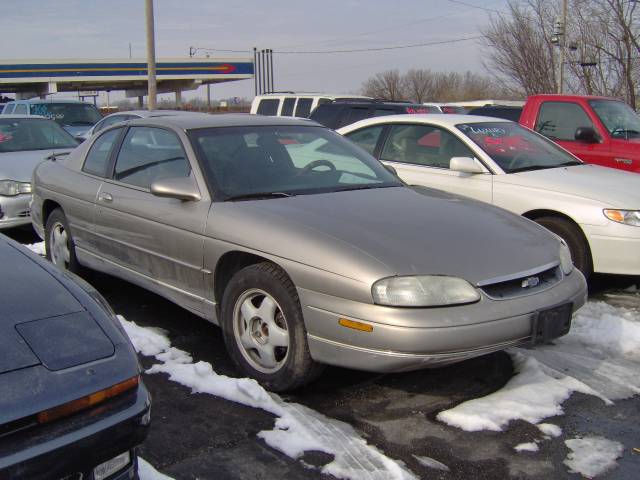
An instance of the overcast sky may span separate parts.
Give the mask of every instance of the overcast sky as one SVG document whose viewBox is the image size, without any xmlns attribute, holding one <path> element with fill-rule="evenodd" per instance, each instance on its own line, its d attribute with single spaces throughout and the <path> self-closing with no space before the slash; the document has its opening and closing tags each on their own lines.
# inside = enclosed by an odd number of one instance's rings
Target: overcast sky
<svg viewBox="0 0 640 480">
<path fill-rule="evenodd" d="M 277 54 L 278 51 L 365 49 L 443 41 L 477 36 L 481 27 L 487 23 L 490 14 L 485 10 L 465 6 L 453 0 L 262 0 L 215 1 L 211 0 L 155 0 L 156 57 L 188 57 L 189 46 L 246 51 L 246 54 L 210 52 L 212 58 L 235 56 L 252 58 L 252 47 L 274 49 L 275 90 L 320 91 L 338 93 L 356 93 L 367 78 L 378 72 L 390 69 L 428 68 L 433 70 L 472 71 L 485 73 L 482 63 L 482 44 L 477 40 L 441 45 L 374 52 L 318 54 Z M 3 0 L 0 42 L 4 59 L 128 58 L 131 42 L 133 57 L 145 58 L 144 0 Z M 252 98 L 254 89 L 253 79 L 212 86 L 212 96 L 217 99 L 235 96 Z M 468 4 L 499 10 L 504 8 L 506 0 L 462 0 Z M 204 96 L 205 89 L 201 87 L 195 94 Z"/>
</svg>

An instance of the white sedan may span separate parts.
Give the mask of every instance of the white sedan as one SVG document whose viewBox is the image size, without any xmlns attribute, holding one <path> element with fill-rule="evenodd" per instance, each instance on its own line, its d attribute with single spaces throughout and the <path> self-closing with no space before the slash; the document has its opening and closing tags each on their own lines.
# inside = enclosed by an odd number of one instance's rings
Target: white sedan
<svg viewBox="0 0 640 480">
<path fill-rule="evenodd" d="M 463 115 L 399 115 L 365 119 L 337 130 L 387 164 L 393 166 L 401 178 L 408 183 L 427 186 L 463 195 L 493 204 L 524 216 L 544 226 L 564 239 L 569 246 L 576 266 L 587 276 L 592 272 L 631 275 L 640 275 L 640 175 L 599 166 L 586 164 L 544 137 L 513 122 L 486 117 Z"/>
</svg>

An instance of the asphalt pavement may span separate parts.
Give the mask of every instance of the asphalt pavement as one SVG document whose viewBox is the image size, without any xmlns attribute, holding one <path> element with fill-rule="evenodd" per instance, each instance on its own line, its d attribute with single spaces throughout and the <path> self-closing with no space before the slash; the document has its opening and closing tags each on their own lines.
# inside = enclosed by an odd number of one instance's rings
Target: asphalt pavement
<svg viewBox="0 0 640 480">
<path fill-rule="evenodd" d="M 632 480 L 640 479 L 640 457 L 628 447 L 640 447 L 640 396 L 607 406 L 596 397 L 575 393 L 563 405 L 566 414 L 544 420 L 562 427 L 563 435 L 541 443 L 539 453 L 515 452 L 513 446 L 541 437 L 535 426 L 523 421 L 511 422 L 505 432 L 466 432 L 436 421 L 437 413 L 467 400 L 486 395 L 503 387 L 513 375 L 512 363 L 507 353 L 499 352 L 444 368 L 399 374 L 379 375 L 329 367 L 317 382 L 282 398 L 305 405 L 330 417 L 349 423 L 369 442 L 393 459 L 400 460 L 414 473 L 424 479 L 579 479 L 579 475 L 569 473 L 563 462 L 568 452 L 563 440 L 576 436 L 594 434 L 622 442 L 627 448 L 616 469 L 598 478 Z M 144 381 L 153 395 L 152 424 L 148 439 L 140 448 L 140 455 L 160 471 L 177 479 L 290 479 L 333 478 L 319 473 L 318 468 L 331 460 L 331 456 L 313 452 L 294 460 L 269 447 L 257 435 L 260 431 L 273 429 L 274 417 L 261 410 L 240 405 L 208 394 L 192 393 L 188 388 L 169 380 L 165 373 L 144 375 Z M 174 346 L 190 353 L 194 359 L 211 363 L 217 373 L 235 377 L 241 376 L 227 355 L 220 330 L 214 326 L 160 297 L 116 278 L 100 274 L 93 274 L 87 279 L 106 297 L 116 312 L 139 325 L 165 329 Z M 593 294 L 608 301 L 607 290 L 625 285 L 630 280 L 600 276 L 594 283 Z M 420 464 L 413 455 L 431 457 L 449 466 L 450 472 L 431 469 Z M 9 235 L 24 244 L 39 241 L 29 231 L 12 231 Z M 622 295 L 617 301 L 640 308 L 640 301 Z M 150 367 L 156 360 L 141 356 L 143 367 Z"/>
</svg>

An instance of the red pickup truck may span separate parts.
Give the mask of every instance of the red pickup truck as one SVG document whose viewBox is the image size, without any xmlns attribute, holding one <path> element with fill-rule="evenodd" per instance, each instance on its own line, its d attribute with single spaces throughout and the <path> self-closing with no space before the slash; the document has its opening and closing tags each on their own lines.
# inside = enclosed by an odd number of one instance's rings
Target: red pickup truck
<svg viewBox="0 0 640 480">
<path fill-rule="evenodd" d="M 585 162 L 640 173 L 640 116 L 625 103 L 611 98 L 592 96 L 552 95 L 535 95 L 528 98 L 520 117 L 519 123 L 548 137 Z"/>
</svg>

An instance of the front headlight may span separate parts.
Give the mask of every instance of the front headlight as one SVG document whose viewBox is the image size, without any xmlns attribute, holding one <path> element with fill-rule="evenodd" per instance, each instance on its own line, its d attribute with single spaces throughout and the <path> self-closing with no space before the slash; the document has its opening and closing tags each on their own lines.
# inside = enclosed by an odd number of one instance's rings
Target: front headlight
<svg viewBox="0 0 640 480">
<path fill-rule="evenodd" d="M 640 210 L 630 210 L 608 209 L 603 210 L 604 214 L 608 219 L 613 221 L 619 223 L 632 226 L 640 226 Z"/>
<path fill-rule="evenodd" d="M 9 196 L 15 196 L 20 194 L 31 193 L 31 183 L 27 182 L 20 182 L 12 180 L 0 180 L 0 195 Z"/>
<path fill-rule="evenodd" d="M 562 271 L 566 275 L 570 274 L 573 270 L 574 266 L 572 259 L 571 253 L 568 246 L 565 241 L 561 239 L 559 251 L 560 263 Z"/>
<path fill-rule="evenodd" d="M 375 303 L 381 305 L 404 307 L 430 307 L 463 304 L 479 301 L 480 296 L 477 290 L 465 280 L 455 277 L 429 275 L 419 276 L 391 277 L 376 281 L 372 288 L 372 295 Z"/>
</svg>

